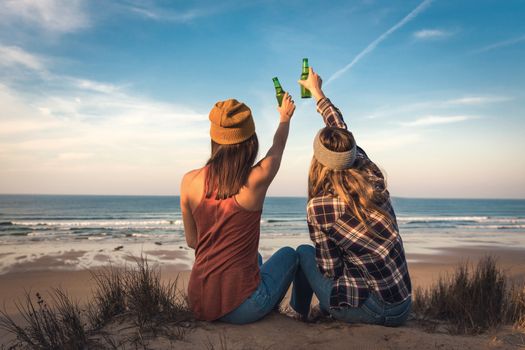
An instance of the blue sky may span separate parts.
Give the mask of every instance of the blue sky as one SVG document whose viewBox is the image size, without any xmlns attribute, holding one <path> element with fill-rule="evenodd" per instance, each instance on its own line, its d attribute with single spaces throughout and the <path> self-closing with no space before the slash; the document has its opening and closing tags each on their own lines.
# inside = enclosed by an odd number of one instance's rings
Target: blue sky
<svg viewBox="0 0 525 350">
<path fill-rule="evenodd" d="M 269 146 L 278 120 L 271 77 L 278 76 L 285 90 L 290 91 L 298 104 L 280 173 L 269 191 L 270 195 L 305 195 L 307 172 L 312 153 L 311 139 L 322 125 L 311 101 L 299 99 L 298 79 L 302 57 L 306 57 L 327 83 L 326 93 L 342 111 L 358 142 L 386 173 L 393 196 L 416 197 L 525 198 L 525 65 L 525 2 L 516 0 L 498 1 L 372 1 L 203 1 L 1 0 L 0 11 L 0 193 L 115 194 L 178 194 L 182 173 L 203 165 L 209 153 L 208 112 L 216 101 L 234 97 L 252 107 L 263 156 Z"/>
</svg>

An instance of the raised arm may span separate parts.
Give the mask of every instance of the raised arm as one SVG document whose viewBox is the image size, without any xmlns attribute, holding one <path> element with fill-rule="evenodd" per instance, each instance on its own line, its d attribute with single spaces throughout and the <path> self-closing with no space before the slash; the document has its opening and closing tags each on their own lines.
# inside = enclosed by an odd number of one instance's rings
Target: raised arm
<svg viewBox="0 0 525 350">
<path fill-rule="evenodd" d="M 295 110 L 295 105 L 289 94 L 285 93 L 282 104 L 278 109 L 280 117 L 280 122 L 274 135 L 273 142 L 265 157 L 259 162 L 250 175 L 250 182 L 254 183 L 256 187 L 263 188 L 266 193 L 267 186 L 268 187 L 275 177 L 279 169 L 281 163 L 282 157 L 289 133 L 290 120 Z"/>
<path fill-rule="evenodd" d="M 310 66 L 309 71 L 309 77 L 305 80 L 299 80 L 298 83 L 311 91 L 312 95 L 317 100 L 316 110 L 322 115 L 324 122 L 327 127 L 335 127 L 344 129 L 348 128 L 339 109 L 333 105 L 331 101 L 327 98 L 322 90 L 322 79 Z M 369 160 L 369 159 L 366 153 L 361 147 L 357 146 L 358 151 L 357 156 Z M 378 174 L 381 174 L 381 178 L 383 177 L 378 168 Z M 376 168 L 375 164 L 373 164 Z"/>
<path fill-rule="evenodd" d="M 274 135 L 273 142 L 265 157 L 257 164 L 253 167 L 249 176 L 246 191 L 241 191 L 236 197 L 239 204 L 249 210 L 261 210 L 263 206 L 264 201 L 268 188 L 278 172 L 289 133 L 290 120 L 295 110 L 295 106 L 293 101 L 288 93 L 284 95 L 282 105 L 278 110 L 280 118 L 280 122 Z"/>
<path fill-rule="evenodd" d="M 347 129 L 347 126 L 343 119 L 341 111 L 336 107 L 332 103 L 324 94 L 322 90 L 322 79 L 310 66 L 308 78 L 305 80 L 299 80 L 298 83 L 311 91 L 312 95 L 317 100 L 317 110 L 323 117 L 326 126 Z"/>
</svg>

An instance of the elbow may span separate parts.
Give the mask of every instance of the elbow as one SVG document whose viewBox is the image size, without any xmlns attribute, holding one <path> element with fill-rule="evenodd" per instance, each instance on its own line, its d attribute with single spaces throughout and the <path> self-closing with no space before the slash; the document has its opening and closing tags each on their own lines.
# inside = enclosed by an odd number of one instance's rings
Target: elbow
<svg viewBox="0 0 525 350">
<path fill-rule="evenodd" d="M 196 243 L 196 241 L 194 240 L 187 240 L 187 244 L 189 248 L 194 249 L 195 249 Z"/>
</svg>

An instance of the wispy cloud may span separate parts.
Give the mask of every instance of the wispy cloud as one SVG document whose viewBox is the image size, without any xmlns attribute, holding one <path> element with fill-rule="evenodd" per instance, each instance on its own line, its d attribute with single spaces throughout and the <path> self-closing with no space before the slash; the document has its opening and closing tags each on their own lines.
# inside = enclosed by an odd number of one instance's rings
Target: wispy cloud
<svg viewBox="0 0 525 350">
<path fill-rule="evenodd" d="M 210 2 L 204 5 L 197 6 L 190 8 L 177 10 L 170 7 L 162 7 L 153 1 L 138 1 L 135 0 L 121 5 L 124 9 L 134 14 L 150 20 L 164 22 L 168 22 L 187 23 L 199 18 L 210 16 L 223 11 L 231 5 L 226 2 Z"/>
<path fill-rule="evenodd" d="M 161 21 L 180 22 L 184 23 L 196 19 L 194 18 L 202 17 L 206 15 L 205 11 L 192 10 L 180 12 L 179 13 L 162 11 L 158 9 L 152 8 L 144 8 L 133 6 L 129 7 L 130 11 L 152 20 Z"/>
<path fill-rule="evenodd" d="M 31 70 L 40 71 L 44 70 L 44 60 L 41 58 L 33 54 L 31 54 L 16 46 L 4 46 L 0 45 L 0 66 L 8 67 L 19 66 L 31 69 Z"/>
<path fill-rule="evenodd" d="M 451 36 L 453 32 L 437 29 L 422 29 L 424 30 L 420 30 L 413 33 L 413 37 L 419 40 L 424 40 L 439 39 Z"/>
<path fill-rule="evenodd" d="M 109 94 L 113 94 L 117 93 L 121 91 L 121 87 L 119 87 L 113 84 L 105 83 L 98 82 L 86 79 L 82 79 L 69 77 L 60 77 L 60 79 L 64 79 L 69 81 L 75 86 L 80 89 L 88 90 L 101 93 Z"/>
<path fill-rule="evenodd" d="M 62 33 L 73 32 L 86 27 L 90 26 L 90 19 L 85 9 L 86 5 L 85 0 L 5 0 L 0 2 L 0 22 L 4 24 L 13 24 L 20 25 L 20 23 L 24 23 L 30 26 L 54 33 Z"/>
<path fill-rule="evenodd" d="M 512 98 L 507 96 L 469 96 L 455 99 L 451 99 L 444 102 L 445 105 L 481 105 L 502 102 L 512 100 Z"/>
<path fill-rule="evenodd" d="M 208 125 L 207 115 L 185 105 L 152 99 L 123 86 L 78 77 L 55 74 L 52 69 L 53 61 L 46 57 L 38 57 L 20 48 L 10 48 L 8 52 L 17 54 L 3 60 L 4 64 L 0 64 L 0 73 L 7 73 L 16 84 L 3 81 L 0 85 L 0 165 L 0 192 L 25 191 L 43 191 L 40 187 L 30 190 L 24 190 L 29 174 L 38 174 L 40 183 L 45 183 L 52 188 L 62 181 L 70 181 L 68 177 L 74 176 L 78 183 L 91 184 L 90 178 L 97 179 L 96 186 L 91 192 L 98 193 L 134 193 L 135 184 L 153 173 L 159 178 L 167 174 L 176 182 L 185 170 L 195 165 L 195 159 L 205 159 L 208 148 Z M 125 179 L 128 187 L 117 189 L 108 184 L 107 180 Z M 144 188 L 155 186 L 153 193 L 166 193 L 160 184 L 146 184 Z M 35 83 L 44 88 L 33 94 L 27 86 Z M 47 74 L 34 74 L 36 70 L 44 70 Z M 20 70 L 12 70 L 12 65 L 17 65 Z M 62 193 L 68 189 L 57 189 Z M 175 192 L 175 186 L 169 192 Z"/>
<path fill-rule="evenodd" d="M 481 53 L 501 48 L 509 46 L 523 42 L 525 42 L 525 35 L 524 35 L 517 37 L 498 42 L 490 45 L 486 46 L 474 51 L 473 53 Z"/>
<path fill-rule="evenodd" d="M 475 116 L 463 115 L 457 115 L 455 116 L 428 116 L 420 118 L 410 122 L 406 122 L 400 123 L 401 125 L 411 127 L 428 126 L 448 124 L 461 122 L 479 118 Z"/>
<path fill-rule="evenodd" d="M 364 57 L 371 52 L 383 41 L 389 37 L 389 36 L 407 23 L 415 18 L 431 4 L 432 0 L 424 0 L 413 10 L 400 21 L 372 42 L 354 58 L 351 62 L 341 69 L 337 71 L 331 76 L 330 76 L 325 85 L 329 84 L 343 75 L 347 71 L 350 69 Z"/>
<path fill-rule="evenodd" d="M 508 101 L 510 101 L 514 98 L 510 96 L 486 95 L 464 95 L 463 97 L 440 100 L 421 101 L 399 105 L 389 105 L 381 107 L 366 117 L 372 119 L 403 115 L 409 113 L 413 114 L 419 112 L 428 113 L 436 110 L 445 111 L 457 112 L 458 108 L 471 107 L 478 107 Z"/>
<path fill-rule="evenodd" d="M 392 150 L 401 148 L 421 142 L 423 138 L 420 134 L 416 133 L 404 133 L 400 131 L 398 132 L 391 132 L 385 133 L 385 132 L 367 135 L 366 134 L 362 136 L 357 140 L 358 144 L 365 148 L 366 151 L 371 152 L 382 152 L 386 151 L 391 152 Z"/>
</svg>

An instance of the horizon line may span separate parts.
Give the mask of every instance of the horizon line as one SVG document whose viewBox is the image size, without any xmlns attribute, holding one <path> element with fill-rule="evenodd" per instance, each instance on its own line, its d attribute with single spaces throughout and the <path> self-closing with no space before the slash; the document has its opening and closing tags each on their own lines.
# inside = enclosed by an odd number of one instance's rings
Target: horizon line
<svg viewBox="0 0 525 350">
<path fill-rule="evenodd" d="M 180 194 L 77 194 L 73 193 L 69 194 L 37 193 L 0 193 L 0 196 L 59 196 L 70 197 L 74 196 L 85 197 L 180 197 Z M 439 200 L 525 200 L 525 197 L 450 197 L 428 197 L 424 196 L 418 197 L 419 196 L 414 197 L 397 195 L 392 195 L 389 197 L 397 199 L 416 199 Z M 270 195 L 265 198 L 307 198 L 307 196 L 289 195 Z"/>
</svg>

